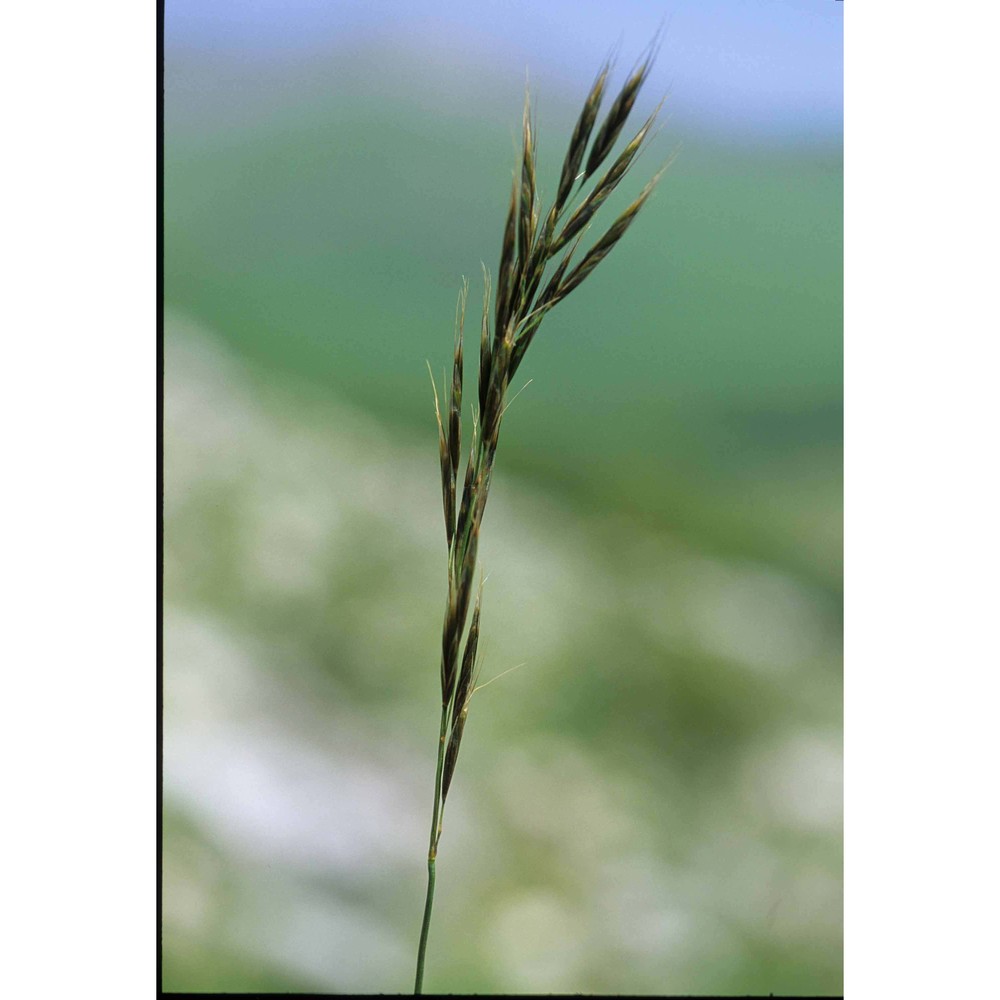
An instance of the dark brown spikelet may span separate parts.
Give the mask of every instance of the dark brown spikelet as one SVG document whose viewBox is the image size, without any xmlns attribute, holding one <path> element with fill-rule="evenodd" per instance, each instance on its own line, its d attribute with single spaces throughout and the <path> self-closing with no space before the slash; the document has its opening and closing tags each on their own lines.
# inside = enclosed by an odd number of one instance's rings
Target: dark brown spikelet
<svg viewBox="0 0 1000 1000">
<path fill-rule="evenodd" d="M 458 654 L 461 637 L 467 617 L 478 544 L 478 527 L 474 520 L 469 540 L 458 568 L 454 573 L 449 588 L 449 597 L 442 637 L 442 702 L 445 707 L 453 701 L 458 670 Z"/>
<path fill-rule="evenodd" d="M 463 345 L 464 321 L 468 288 L 467 282 L 464 281 L 456 309 L 456 335 L 453 365 L 453 374 L 449 405 L 447 433 L 448 480 L 445 497 L 445 516 L 449 547 L 451 546 L 455 528 L 455 491 L 457 474 L 460 462 L 461 432 L 461 410 L 464 366 L 463 359 Z"/>
<path fill-rule="evenodd" d="M 449 585 L 449 598 L 445 616 L 442 638 L 441 680 L 442 688 L 442 705 L 446 707 L 451 703 L 457 671 L 458 651 L 461 630 L 457 612 L 456 596 L 453 587 Z"/>
<path fill-rule="evenodd" d="M 455 767 L 473 690 L 473 681 L 476 671 L 482 589 L 482 581 L 479 587 L 463 656 L 461 668 L 454 696 L 452 710 L 451 731 L 446 752 L 443 777 L 443 798 L 447 797 Z"/>
<path fill-rule="evenodd" d="M 482 435 L 485 447 L 495 447 L 504 400 L 510 377 L 509 366 L 514 344 L 511 332 L 509 329 L 494 349 L 490 383 L 487 390 L 482 422 Z"/>
<path fill-rule="evenodd" d="M 518 184 L 516 178 L 512 183 L 511 196 L 505 224 L 499 265 L 497 275 L 495 327 L 497 337 L 506 325 L 515 280 L 516 264 L 516 240 L 518 209 Z"/>
<path fill-rule="evenodd" d="M 456 536 L 460 539 L 464 536 L 473 489 L 473 478 L 475 471 L 474 459 L 478 445 L 478 437 L 474 434 L 472 445 L 472 451 L 466 469 L 457 520 Z"/>
<path fill-rule="evenodd" d="M 662 173 L 662 169 L 646 186 L 636 200 L 629 205 L 608 230 L 588 252 L 577 266 L 567 277 L 559 288 L 559 298 L 565 297 L 583 282 L 617 243 L 631 224 L 652 192 Z"/>
<path fill-rule="evenodd" d="M 467 716 L 467 709 L 462 709 L 454 722 L 449 739 L 445 756 L 442 783 L 442 801 L 446 801 L 454 773 L 461 741 Z"/>
<path fill-rule="evenodd" d="M 480 584 L 467 638 L 455 695 L 455 712 L 460 711 L 470 698 L 478 646 L 482 588 Z"/>
<path fill-rule="evenodd" d="M 523 278 L 523 285 L 521 299 L 521 311 L 523 315 L 528 309 L 537 289 L 545 269 L 549 254 L 545 245 L 540 240 L 534 250 Z"/>
<path fill-rule="evenodd" d="M 625 124 L 640 90 L 648 75 L 652 65 L 652 56 L 648 56 L 626 81 L 611 107 L 594 140 L 585 171 L 585 178 L 592 176 L 610 152 Z"/>
<path fill-rule="evenodd" d="M 533 144 L 528 97 L 526 93 L 523 123 L 521 183 L 519 205 L 519 216 L 517 236 L 518 246 L 518 261 L 512 289 L 511 302 L 516 304 L 523 300 L 523 291 L 529 276 L 530 258 L 536 230 L 538 215 L 535 203 L 536 178 L 535 173 L 535 155 Z"/>
<path fill-rule="evenodd" d="M 491 281 L 489 273 L 484 264 L 483 269 L 484 291 L 481 330 L 478 383 L 479 409 L 480 415 L 484 409 L 486 389 L 489 381 L 491 362 L 490 327 L 490 307 Z"/>
<path fill-rule="evenodd" d="M 574 129 L 563 165 L 558 189 L 552 212 L 556 218 L 565 206 L 576 180 L 602 101 L 610 68 L 610 60 L 604 64 L 587 97 Z"/>
</svg>

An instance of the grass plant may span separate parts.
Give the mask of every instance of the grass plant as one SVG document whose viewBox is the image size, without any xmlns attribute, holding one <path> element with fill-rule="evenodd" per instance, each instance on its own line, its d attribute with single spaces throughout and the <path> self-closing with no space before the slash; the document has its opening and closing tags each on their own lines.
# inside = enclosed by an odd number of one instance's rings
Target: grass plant
<svg viewBox="0 0 1000 1000">
<path fill-rule="evenodd" d="M 659 106 L 615 157 L 611 156 L 652 66 L 654 46 L 630 73 L 599 123 L 612 62 L 606 61 L 592 84 L 572 133 L 552 204 L 543 212 L 536 184 L 535 131 L 527 93 L 523 112 L 521 154 L 514 176 L 506 214 L 495 287 L 485 266 L 476 391 L 471 407 L 471 434 L 463 472 L 461 443 L 464 372 L 464 331 L 469 284 L 465 281 L 459 295 L 450 387 L 434 388 L 446 540 L 448 581 L 440 670 L 442 704 L 428 858 L 428 884 L 417 958 L 415 993 L 421 994 L 434 895 L 436 862 L 447 796 L 452 784 L 470 705 L 477 688 L 482 583 L 476 586 L 477 551 L 510 384 L 547 313 L 585 281 L 623 236 L 651 195 L 665 165 L 589 248 L 579 252 L 596 214 L 629 171 L 649 139 Z"/>
</svg>

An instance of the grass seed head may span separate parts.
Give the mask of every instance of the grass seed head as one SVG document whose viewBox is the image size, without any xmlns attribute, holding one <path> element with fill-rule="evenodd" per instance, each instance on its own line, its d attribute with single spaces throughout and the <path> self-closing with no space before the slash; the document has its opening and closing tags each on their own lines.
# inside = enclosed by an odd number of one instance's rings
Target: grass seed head
<svg viewBox="0 0 1000 1000">
<path fill-rule="evenodd" d="M 546 314 L 586 279 L 622 237 L 651 194 L 659 173 L 572 269 L 570 265 L 592 219 L 629 170 L 646 143 L 658 109 L 645 121 L 556 236 L 557 227 L 578 181 L 585 183 L 609 156 L 649 72 L 653 55 L 648 55 L 626 81 L 596 133 L 584 172 L 580 173 L 606 88 L 611 63 L 604 64 L 585 100 L 564 160 L 556 196 L 539 230 L 535 139 L 527 93 L 523 115 L 520 169 L 513 179 L 503 234 L 494 299 L 494 328 L 490 330 L 491 279 L 484 266 L 484 294 L 478 372 L 478 410 L 473 406 L 473 434 L 456 514 L 456 491 L 460 462 L 464 319 L 469 285 L 463 283 L 456 314 L 456 338 L 446 422 L 442 420 L 436 386 L 435 397 L 449 553 L 448 600 L 442 637 L 442 705 L 450 721 L 443 773 L 444 795 L 450 787 L 476 675 L 481 603 L 481 584 L 459 664 L 476 569 L 478 545 L 510 383 Z M 549 261 L 568 247 L 545 285 L 541 284 Z"/>
</svg>

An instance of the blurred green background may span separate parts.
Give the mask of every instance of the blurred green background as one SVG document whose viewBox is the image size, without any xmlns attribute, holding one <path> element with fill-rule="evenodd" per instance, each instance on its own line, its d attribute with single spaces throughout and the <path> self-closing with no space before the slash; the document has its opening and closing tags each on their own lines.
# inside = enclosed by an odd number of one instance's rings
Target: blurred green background
<svg viewBox="0 0 1000 1000">
<path fill-rule="evenodd" d="M 475 697 L 446 816 L 425 986 L 435 992 L 842 993 L 841 623 L 842 245 L 839 22 L 814 4 L 677 4 L 639 118 L 669 88 L 666 126 L 607 211 L 606 224 L 671 151 L 681 150 L 650 205 L 598 272 L 547 320 L 518 376 L 532 381 L 508 413 L 482 543 L 484 677 L 525 665 Z M 425 358 L 438 370 L 449 362 L 455 296 L 463 273 L 480 294 L 480 260 L 495 268 L 528 61 L 537 107 L 540 187 L 551 196 L 572 122 L 594 71 L 621 33 L 618 82 L 664 17 L 663 5 L 630 3 L 616 16 L 593 5 L 415 4 L 316 6 L 167 3 L 165 127 L 165 661 L 163 987 L 168 990 L 409 991 L 424 893 L 438 713 L 438 655 L 446 576 L 433 409 Z M 505 28 L 520 17 L 537 30 L 529 42 Z M 564 33 L 559 10 L 581 27 Z"/>
</svg>

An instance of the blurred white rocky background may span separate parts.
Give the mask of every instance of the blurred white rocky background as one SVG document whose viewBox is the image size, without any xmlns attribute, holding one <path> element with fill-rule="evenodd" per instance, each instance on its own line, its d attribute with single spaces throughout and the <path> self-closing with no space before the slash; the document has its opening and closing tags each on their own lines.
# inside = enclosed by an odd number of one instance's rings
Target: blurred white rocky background
<svg viewBox="0 0 1000 1000">
<path fill-rule="evenodd" d="M 501 457 L 482 538 L 484 680 L 522 665 L 475 696 L 445 820 L 426 982 L 430 991 L 612 993 L 840 992 L 841 986 L 841 704 L 839 616 L 827 593 L 770 565 L 728 560 L 612 513 L 600 518 L 571 512 L 536 484 L 506 475 Z M 172 312 L 166 323 L 163 931 L 165 989 L 406 992 L 410 987 L 424 891 L 438 713 L 438 643 L 445 591 L 444 548 L 433 415 L 405 436 L 324 395 L 309 396 L 242 367 L 210 332 Z M 822 503 L 803 535 L 822 544 Z"/>
</svg>

